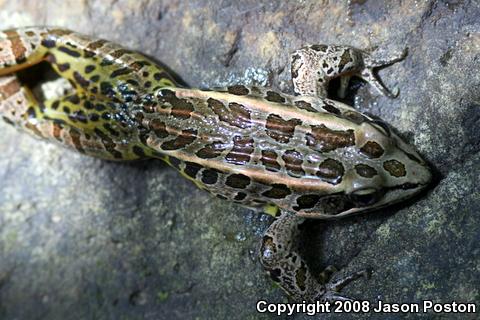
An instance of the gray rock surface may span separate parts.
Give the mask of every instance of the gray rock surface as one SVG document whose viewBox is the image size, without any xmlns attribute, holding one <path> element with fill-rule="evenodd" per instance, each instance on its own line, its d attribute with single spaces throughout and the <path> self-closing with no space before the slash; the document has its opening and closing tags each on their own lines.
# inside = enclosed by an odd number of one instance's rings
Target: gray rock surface
<svg viewBox="0 0 480 320">
<path fill-rule="evenodd" d="M 401 88 L 400 97 L 394 100 L 378 96 L 360 82 L 353 82 L 351 99 L 358 109 L 378 116 L 390 123 L 420 151 L 436 170 L 437 181 L 423 197 L 395 207 L 331 223 L 309 222 L 305 228 L 308 260 L 319 269 L 331 264 L 350 272 L 369 267 L 374 270 L 371 279 L 356 281 L 344 289 L 345 295 L 370 301 L 411 302 L 430 300 L 437 302 L 475 302 L 480 309 L 480 195 L 478 188 L 480 161 L 480 8 L 477 1 L 366 1 L 332 2 L 311 0 L 284 2 L 250 0 L 240 1 L 31 1 L 0 1 L 0 29 L 32 25 L 58 25 L 114 41 L 152 56 L 166 64 L 193 87 L 212 87 L 236 83 L 270 85 L 290 93 L 288 53 L 307 43 L 349 44 L 361 48 L 378 48 L 377 53 L 399 51 L 408 45 L 409 55 L 404 61 L 381 71 L 380 75 L 388 86 Z M 255 313 L 256 301 L 284 302 L 288 299 L 263 273 L 256 255 L 262 232 L 271 220 L 233 204 L 213 199 L 158 161 L 121 164 L 92 159 L 33 139 L 0 122 L 0 319 L 270 319 L 276 316 Z M 366 319 L 435 318 L 439 314 L 385 314 L 323 314 L 324 319 Z M 479 316 L 458 314 L 443 317 L 450 319 L 474 319 Z M 298 314 L 293 319 L 308 319 L 305 315 Z"/>
</svg>

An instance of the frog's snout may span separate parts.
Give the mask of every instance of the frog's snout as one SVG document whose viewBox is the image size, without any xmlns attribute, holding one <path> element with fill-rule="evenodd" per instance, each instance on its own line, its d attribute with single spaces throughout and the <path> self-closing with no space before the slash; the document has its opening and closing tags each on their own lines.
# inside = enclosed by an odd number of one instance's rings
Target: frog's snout
<svg viewBox="0 0 480 320">
<path fill-rule="evenodd" d="M 421 162 L 423 163 L 416 163 L 412 165 L 411 163 L 410 167 L 409 178 L 414 184 L 418 184 L 420 187 L 422 189 L 429 185 L 432 180 L 433 174 L 432 176 L 432 171 L 429 165 L 423 161 Z"/>
<path fill-rule="evenodd" d="M 429 165 L 419 154 L 412 146 L 404 142 L 396 136 L 397 154 L 406 174 L 405 178 L 406 182 L 411 184 L 418 185 L 422 189 L 428 185 L 429 185 L 432 180 L 432 171 Z M 387 169 L 396 169 L 393 165 L 389 167 L 384 164 L 384 168 Z M 395 175 L 396 171 L 388 170 L 391 175 Z"/>
</svg>

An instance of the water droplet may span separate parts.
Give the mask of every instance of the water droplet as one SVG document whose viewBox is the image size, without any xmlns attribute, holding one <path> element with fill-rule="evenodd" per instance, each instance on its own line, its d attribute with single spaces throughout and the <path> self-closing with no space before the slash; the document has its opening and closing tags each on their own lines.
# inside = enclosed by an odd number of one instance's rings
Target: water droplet
<svg viewBox="0 0 480 320">
<path fill-rule="evenodd" d="M 240 232 L 235 235 L 235 240 L 240 241 L 245 241 L 246 239 L 246 235 L 242 232 Z"/>
</svg>

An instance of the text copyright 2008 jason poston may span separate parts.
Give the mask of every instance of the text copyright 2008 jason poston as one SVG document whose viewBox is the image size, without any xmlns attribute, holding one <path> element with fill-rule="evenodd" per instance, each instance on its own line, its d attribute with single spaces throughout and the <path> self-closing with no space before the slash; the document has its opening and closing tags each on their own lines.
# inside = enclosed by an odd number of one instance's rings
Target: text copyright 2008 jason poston
<svg viewBox="0 0 480 320">
<path fill-rule="evenodd" d="M 308 315 L 312 315 L 324 313 L 460 313 L 473 314 L 477 312 L 477 307 L 475 303 L 467 303 L 454 301 L 446 303 L 436 303 L 430 300 L 426 300 L 416 303 L 388 303 L 380 300 L 376 303 L 371 303 L 368 301 L 345 301 L 306 303 L 269 303 L 264 300 L 259 300 L 256 305 L 257 312 L 262 313 L 270 313 L 280 315 L 290 315 L 298 313 L 304 313 Z"/>
</svg>

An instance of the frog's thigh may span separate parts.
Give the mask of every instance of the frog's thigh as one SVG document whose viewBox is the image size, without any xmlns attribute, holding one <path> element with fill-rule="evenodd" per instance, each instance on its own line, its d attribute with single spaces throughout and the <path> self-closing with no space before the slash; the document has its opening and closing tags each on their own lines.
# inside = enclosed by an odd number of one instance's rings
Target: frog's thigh
<svg viewBox="0 0 480 320">
<path fill-rule="evenodd" d="M 268 229 L 264 235 L 261 250 L 261 261 L 265 269 L 270 275 L 274 281 L 278 283 L 295 301 L 301 301 L 303 300 L 314 301 L 325 293 L 325 287 L 318 282 L 313 276 L 309 268 L 298 252 L 298 238 L 299 234 L 298 225 L 304 220 L 294 215 L 284 212 Z"/>
<path fill-rule="evenodd" d="M 14 30 L 0 31 L 0 75 L 4 75 L 12 73 L 38 63 L 42 61 L 47 50 L 40 45 L 41 40 L 40 31 L 28 37 L 26 29 L 18 29 Z"/>
<path fill-rule="evenodd" d="M 91 100 L 93 97 L 75 93 L 58 99 L 48 100 L 34 110 L 39 113 L 38 117 L 43 121 L 36 121 L 47 130 L 44 137 L 87 155 L 109 160 L 134 160 L 147 157 L 145 153 L 137 150 L 140 148 L 137 140 L 131 138 L 132 133 L 129 128 L 125 128 L 115 120 L 115 110 L 108 105 L 108 102 L 101 99 Z"/>
<path fill-rule="evenodd" d="M 93 109 L 95 104 L 76 94 L 40 102 L 36 99 L 29 89 L 21 84 L 15 75 L 0 77 L 0 113 L 5 121 L 38 137 L 52 141 L 85 154 L 106 159 L 121 159 L 131 150 L 125 150 L 126 146 L 119 144 L 107 134 L 104 126 L 105 120 Z M 93 110 L 86 109 L 86 105 Z"/>
<path fill-rule="evenodd" d="M 16 75 L 10 75 L 6 76 L 0 76 L 0 113 L 6 122 L 15 126 L 24 127 L 26 122 L 25 119 L 29 118 L 29 113 L 32 107 L 38 105 L 38 103 L 30 90 L 19 81 Z"/>
</svg>

